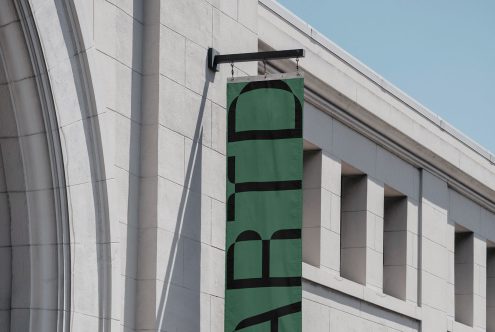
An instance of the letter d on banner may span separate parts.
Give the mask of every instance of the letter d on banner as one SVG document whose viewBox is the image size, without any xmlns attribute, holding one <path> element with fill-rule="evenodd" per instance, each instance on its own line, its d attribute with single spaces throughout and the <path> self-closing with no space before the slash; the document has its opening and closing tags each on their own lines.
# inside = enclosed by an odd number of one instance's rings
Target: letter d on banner
<svg viewBox="0 0 495 332">
<path fill-rule="evenodd" d="M 275 77 L 271 75 L 268 79 L 261 77 L 237 78 L 227 84 L 227 198 L 225 324 L 225 332 L 242 331 L 299 332 L 302 328 L 301 317 L 301 299 L 302 248 L 301 239 L 302 215 L 303 141 L 302 136 L 304 81 L 301 76 L 282 75 Z"/>
</svg>

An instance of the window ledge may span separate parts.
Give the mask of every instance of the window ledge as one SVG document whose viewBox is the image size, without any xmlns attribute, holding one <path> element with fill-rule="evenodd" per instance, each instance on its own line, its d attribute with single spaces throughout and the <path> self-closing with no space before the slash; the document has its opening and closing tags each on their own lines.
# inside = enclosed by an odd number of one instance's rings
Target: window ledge
<svg viewBox="0 0 495 332">
<path fill-rule="evenodd" d="M 472 332 L 479 331 L 474 328 L 470 326 L 464 324 L 460 322 L 454 321 L 450 321 L 453 323 L 449 324 L 453 327 L 449 327 L 448 331 L 459 332 Z"/>
<path fill-rule="evenodd" d="M 422 319 L 421 308 L 415 304 L 407 302 L 385 294 L 372 288 L 360 284 L 333 274 L 329 272 L 306 263 L 303 263 L 303 279 L 307 280 L 332 289 L 375 305 L 400 314 L 419 321 Z"/>
</svg>

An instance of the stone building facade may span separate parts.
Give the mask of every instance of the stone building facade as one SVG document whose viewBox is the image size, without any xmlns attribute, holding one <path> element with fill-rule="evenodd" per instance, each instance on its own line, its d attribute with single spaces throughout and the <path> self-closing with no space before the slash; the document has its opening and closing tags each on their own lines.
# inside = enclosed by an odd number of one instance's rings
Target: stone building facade
<svg viewBox="0 0 495 332">
<path fill-rule="evenodd" d="M 231 67 L 223 64 L 219 73 L 209 71 L 206 64 L 207 48 L 212 46 L 222 53 L 254 52 L 260 50 L 304 48 L 307 56 L 299 61 L 306 80 L 304 119 L 303 331 L 495 331 L 495 156 L 481 148 L 272 0 L 0 0 L 0 331 L 114 331 L 223 332 L 225 233 L 225 179 L 226 83 Z M 265 70 L 256 63 L 236 64 L 234 76 L 255 75 Z M 268 73 L 295 71 L 294 61 L 283 60 L 267 63 Z"/>
</svg>

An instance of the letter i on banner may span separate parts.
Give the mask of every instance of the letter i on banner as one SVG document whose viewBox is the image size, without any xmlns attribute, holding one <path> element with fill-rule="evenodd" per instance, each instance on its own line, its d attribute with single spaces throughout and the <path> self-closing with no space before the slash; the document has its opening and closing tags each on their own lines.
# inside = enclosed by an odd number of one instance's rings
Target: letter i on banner
<svg viewBox="0 0 495 332">
<path fill-rule="evenodd" d="M 301 76 L 284 74 L 277 76 L 235 78 L 227 84 L 227 192 L 225 326 L 225 332 L 241 331 L 300 332 L 302 328 L 301 315 L 301 303 L 302 245 L 301 240 L 302 210 L 303 142 L 302 133 L 304 81 Z"/>
</svg>

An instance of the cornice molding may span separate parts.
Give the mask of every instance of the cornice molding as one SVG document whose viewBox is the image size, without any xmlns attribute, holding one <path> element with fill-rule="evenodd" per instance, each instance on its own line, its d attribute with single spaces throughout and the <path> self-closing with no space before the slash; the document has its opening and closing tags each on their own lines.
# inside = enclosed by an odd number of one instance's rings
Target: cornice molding
<svg viewBox="0 0 495 332">
<path fill-rule="evenodd" d="M 327 51 L 386 93 L 403 104 L 408 108 L 435 125 L 441 130 L 446 132 L 461 143 L 481 156 L 493 165 L 495 164 L 495 155 L 454 127 L 439 116 L 412 98 L 371 69 L 348 53 L 312 27 L 287 10 L 277 2 L 273 0 L 259 0 L 259 4 L 265 9 L 285 22 L 294 29 L 298 31 Z"/>
<path fill-rule="evenodd" d="M 446 182 L 450 188 L 470 199 L 491 212 L 495 213 L 495 202 L 487 197 L 495 197 L 493 191 L 467 174 L 456 168 L 450 163 L 419 145 L 410 138 L 390 126 L 387 130 L 383 130 L 387 123 L 379 123 L 378 118 L 372 123 L 367 123 L 357 118 L 318 92 L 324 88 L 327 92 L 330 88 L 306 71 L 305 76 L 305 100 L 316 108 L 349 127 L 418 169 L 425 170 L 431 173 Z M 273 73 L 290 72 L 294 71 L 293 64 L 289 61 L 279 61 L 275 63 L 267 63 L 267 71 Z M 269 46 L 261 44 L 261 49 L 267 48 Z M 265 69 L 260 65 L 258 70 L 261 72 Z M 349 104 L 354 103 L 347 99 L 345 103 Z"/>
</svg>

